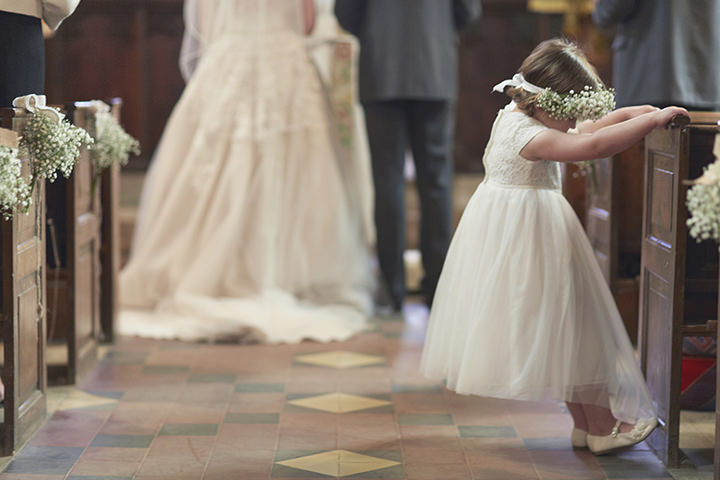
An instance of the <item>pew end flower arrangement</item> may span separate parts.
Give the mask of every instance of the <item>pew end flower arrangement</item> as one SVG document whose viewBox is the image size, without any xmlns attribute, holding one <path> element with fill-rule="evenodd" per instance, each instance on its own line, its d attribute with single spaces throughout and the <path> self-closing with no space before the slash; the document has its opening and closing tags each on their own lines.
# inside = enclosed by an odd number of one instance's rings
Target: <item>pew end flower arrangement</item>
<svg viewBox="0 0 720 480">
<path fill-rule="evenodd" d="M 687 193 L 687 206 L 691 216 L 686 220 L 690 235 L 698 242 L 711 238 L 720 244 L 720 133 L 718 133 L 715 140 L 714 151 L 717 160 L 705 168 L 702 176 L 690 182 L 690 187 Z M 720 132 L 720 123 L 718 127 Z"/>
<path fill-rule="evenodd" d="M 42 178 L 54 183 L 59 170 L 65 178 L 69 177 L 80 154 L 80 146 L 93 144 L 93 140 L 85 130 L 71 124 L 58 109 L 45 106 L 45 96 L 29 95 L 14 100 L 13 106 L 27 111 L 29 116 L 17 148 L 5 145 L 0 148 L 0 208 L 6 220 L 12 218 L 15 212 L 27 213 L 31 204 L 35 185 Z M 21 157 L 29 157 L 30 179 L 22 176 Z"/>
<path fill-rule="evenodd" d="M 141 150 L 139 141 L 127 133 L 112 113 L 109 105 L 101 101 L 93 100 L 90 104 L 90 111 L 94 116 L 94 121 L 90 123 L 89 133 L 94 140 L 94 144 L 90 146 L 90 157 L 95 169 L 95 173 L 91 189 L 91 194 L 95 193 L 97 184 L 104 170 L 115 164 L 122 166 L 127 165 L 131 154 L 139 155 Z"/>
</svg>

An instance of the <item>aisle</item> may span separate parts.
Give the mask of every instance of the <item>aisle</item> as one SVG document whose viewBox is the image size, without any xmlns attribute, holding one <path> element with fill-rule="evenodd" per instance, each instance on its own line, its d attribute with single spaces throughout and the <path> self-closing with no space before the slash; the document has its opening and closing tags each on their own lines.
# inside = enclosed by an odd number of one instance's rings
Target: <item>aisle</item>
<svg viewBox="0 0 720 480">
<path fill-rule="evenodd" d="M 572 424 L 569 416 L 558 404 L 534 404 L 457 396 L 422 378 L 417 370 L 426 319 L 422 307 L 410 307 L 405 323 L 396 318 L 376 322 L 370 332 L 343 343 L 278 346 L 215 345 L 124 339 L 108 350 L 101 362 L 76 389 L 66 390 L 50 420 L 8 467 L 0 480 L 132 480 L 191 480 L 351 478 L 442 480 L 489 479 L 493 480 L 642 478 L 670 479 L 662 464 L 642 445 L 617 456 L 596 457 L 584 450 L 572 451 L 567 437 Z"/>
</svg>

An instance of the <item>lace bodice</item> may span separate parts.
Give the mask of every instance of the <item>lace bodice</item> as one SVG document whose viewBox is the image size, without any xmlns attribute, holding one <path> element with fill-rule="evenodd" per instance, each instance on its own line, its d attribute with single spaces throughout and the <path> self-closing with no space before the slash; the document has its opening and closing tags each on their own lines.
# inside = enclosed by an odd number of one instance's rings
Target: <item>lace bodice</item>
<svg viewBox="0 0 720 480">
<path fill-rule="evenodd" d="M 493 126 L 491 136 L 484 155 L 483 162 L 486 174 L 484 182 L 506 186 L 561 190 L 561 178 L 560 167 L 558 163 L 544 160 L 530 161 L 519 155 L 520 150 L 536 135 L 549 127 L 530 117 L 521 112 L 513 111 L 514 103 L 499 111 Z"/>
</svg>

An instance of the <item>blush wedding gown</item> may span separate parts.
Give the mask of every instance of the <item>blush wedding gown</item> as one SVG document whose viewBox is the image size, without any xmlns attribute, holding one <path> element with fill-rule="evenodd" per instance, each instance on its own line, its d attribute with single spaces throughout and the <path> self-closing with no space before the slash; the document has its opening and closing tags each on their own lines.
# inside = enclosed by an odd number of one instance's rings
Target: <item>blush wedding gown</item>
<svg viewBox="0 0 720 480">
<path fill-rule="evenodd" d="M 273 343 L 312 339 L 320 341 L 342 340 L 365 329 L 372 302 L 373 280 L 367 235 L 363 230 L 360 211 L 354 207 L 360 186 L 348 165 L 348 154 L 339 146 L 321 79 L 309 56 L 303 29 L 302 0 L 185 0 L 186 29 L 181 56 L 181 69 L 189 82 L 169 120 L 144 184 L 130 259 L 120 276 L 121 311 L 119 325 L 120 334 L 196 341 L 244 338 Z"/>
</svg>

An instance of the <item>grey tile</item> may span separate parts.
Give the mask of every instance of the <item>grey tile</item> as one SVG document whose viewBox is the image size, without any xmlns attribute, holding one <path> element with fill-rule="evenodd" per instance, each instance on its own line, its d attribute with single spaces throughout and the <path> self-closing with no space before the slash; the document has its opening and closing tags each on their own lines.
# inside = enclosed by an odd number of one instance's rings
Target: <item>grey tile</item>
<svg viewBox="0 0 720 480">
<path fill-rule="evenodd" d="M 196 373 L 194 374 L 190 374 L 188 378 L 188 382 L 193 383 L 235 383 L 237 375 L 233 374 L 225 373 L 220 373 L 200 374 Z"/>
<path fill-rule="evenodd" d="M 453 425 L 454 421 L 451 414 L 398 414 L 398 423 L 401 425 Z"/>
<path fill-rule="evenodd" d="M 417 385 L 401 384 L 395 384 L 392 388 L 393 393 L 415 393 L 434 394 L 443 392 L 443 386 L 438 384 L 439 385 Z"/>
<path fill-rule="evenodd" d="M 158 435 L 165 436 L 216 436 L 218 429 L 218 424 L 164 424 Z"/>
<path fill-rule="evenodd" d="M 4 471 L 4 473 L 25 474 L 66 475 L 71 469 L 84 450 L 84 447 L 59 447 L 27 446 L 20 452 Z"/>
<path fill-rule="evenodd" d="M 573 450 L 569 437 L 559 437 L 557 438 L 524 438 L 523 442 L 527 450 L 534 451 L 556 451 Z"/>
<path fill-rule="evenodd" d="M 285 385 L 278 383 L 243 383 L 235 385 L 235 393 L 270 393 L 285 392 Z"/>
<path fill-rule="evenodd" d="M 476 438 L 480 437 L 485 438 L 497 438 L 518 437 L 517 433 L 513 426 L 459 426 L 458 429 L 461 437 L 466 438 Z"/>
<path fill-rule="evenodd" d="M 129 435 L 118 434 L 114 435 L 96 435 L 90 446 L 95 447 L 109 447 L 132 448 L 148 448 L 154 439 L 154 435 Z"/>
</svg>

